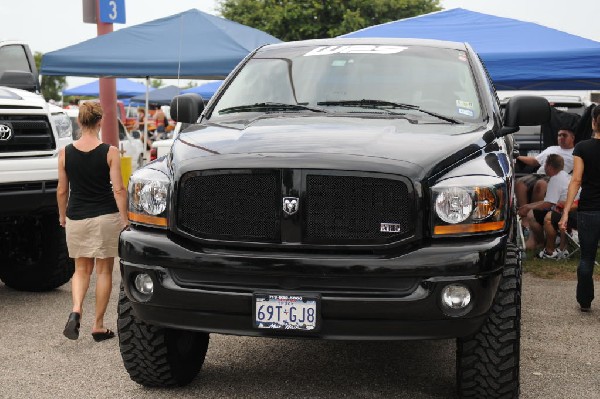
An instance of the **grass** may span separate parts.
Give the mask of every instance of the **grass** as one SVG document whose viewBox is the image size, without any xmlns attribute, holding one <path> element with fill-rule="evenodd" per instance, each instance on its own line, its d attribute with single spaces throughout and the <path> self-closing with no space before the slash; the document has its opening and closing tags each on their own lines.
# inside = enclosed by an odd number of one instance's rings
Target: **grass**
<svg viewBox="0 0 600 399">
<path fill-rule="evenodd" d="M 575 256 L 569 259 L 563 260 L 541 259 L 536 257 L 534 250 L 528 250 L 526 253 L 526 257 L 523 262 L 523 271 L 529 273 L 537 277 L 549 279 L 570 280 L 576 280 L 577 276 L 576 272 L 579 261 L 579 257 Z"/>
</svg>

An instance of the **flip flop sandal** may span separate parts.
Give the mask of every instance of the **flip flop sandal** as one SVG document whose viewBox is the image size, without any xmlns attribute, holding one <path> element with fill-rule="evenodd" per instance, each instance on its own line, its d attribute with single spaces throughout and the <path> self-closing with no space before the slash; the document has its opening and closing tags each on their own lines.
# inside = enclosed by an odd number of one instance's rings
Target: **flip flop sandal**
<svg viewBox="0 0 600 399">
<path fill-rule="evenodd" d="M 104 332 L 100 332 L 92 333 L 93 338 L 96 342 L 100 342 L 115 337 L 115 333 L 109 329 L 105 329 L 107 330 Z"/>
<path fill-rule="evenodd" d="M 80 322 L 81 315 L 76 312 L 72 312 L 69 316 L 63 332 L 64 336 L 65 336 L 69 339 L 73 340 L 77 340 L 79 336 Z"/>
</svg>

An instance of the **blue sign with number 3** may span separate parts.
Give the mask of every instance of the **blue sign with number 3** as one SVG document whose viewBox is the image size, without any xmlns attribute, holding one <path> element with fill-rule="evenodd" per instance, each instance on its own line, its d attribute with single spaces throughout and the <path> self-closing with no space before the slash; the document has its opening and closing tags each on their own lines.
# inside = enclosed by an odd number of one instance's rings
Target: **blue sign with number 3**
<svg viewBox="0 0 600 399">
<path fill-rule="evenodd" d="M 106 23 L 125 23 L 125 9 L 124 0 L 99 0 L 100 21 Z"/>
</svg>

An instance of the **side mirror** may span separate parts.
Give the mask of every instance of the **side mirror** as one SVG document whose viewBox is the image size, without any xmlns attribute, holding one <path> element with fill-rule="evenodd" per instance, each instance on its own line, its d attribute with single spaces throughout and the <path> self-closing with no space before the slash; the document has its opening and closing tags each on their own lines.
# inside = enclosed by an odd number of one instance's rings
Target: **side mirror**
<svg viewBox="0 0 600 399">
<path fill-rule="evenodd" d="M 198 94 L 192 93 L 188 93 L 177 96 L 172 99 L 170 107 L 170 112 L 172 119 L 178 122 L 189 123 L 195 123 L 198 119 L 204 109 L 204 101 Z"/>
<path fill-rule="evenodd" d="M 517 132 L 520 126 L 534 126 L 541 125 L 550 121 L 551 115 L 551 109 L 549 103 L 545 98 L 537 96 L 515 96 L 510 99 L 506 105 L 504 116 L 504 125 L 499 134 L 504 135 Z"/>
<path fill-rule="evenodd" d="M 10 71 L 6 71 L 0 74 L 0 86 L 3 86 L 35 92 L 39 89 L 34 75 L 30 72 L 12 70 Z"/>
</svg>

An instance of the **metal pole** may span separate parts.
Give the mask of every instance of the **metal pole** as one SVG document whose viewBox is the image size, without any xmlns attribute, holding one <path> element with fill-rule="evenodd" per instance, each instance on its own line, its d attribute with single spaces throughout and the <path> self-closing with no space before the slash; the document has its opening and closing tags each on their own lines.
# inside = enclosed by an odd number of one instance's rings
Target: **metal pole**
<svg viewBox="0 0 600 399">
<path fill-rule="evenodd" d="M 149 93 L 150 79 L 148 75 L 146 78 L 146 86 L 145 107 L 144 130 L 144 139 L 145 145 L 144 152 L 146 160 L 149 161 L 150 159 L 150 150 L 148 147 L 149 138 L 148 129 L 149 106 Z"/>
<path fill-rule="evenodd" d="M 102 129 L 102 135 L 101 140 L 105 143 L 118 147 L 119 146 L 118 128 L 116 106 L 117 102 L 116 87 L 116 82 L 114 78 L 100 78 L 99 83 L 99 92 L 100 102 L 103 108 Z M 97 18 L 97 34 L 98 36 L 113 32 L 113 23 L 104 23 L 100 21 L 100 18 Z M 97 16 L 100 16 L 99 6 L 99 0 L 96 0 L 96 6 Z"/>
</svg>

